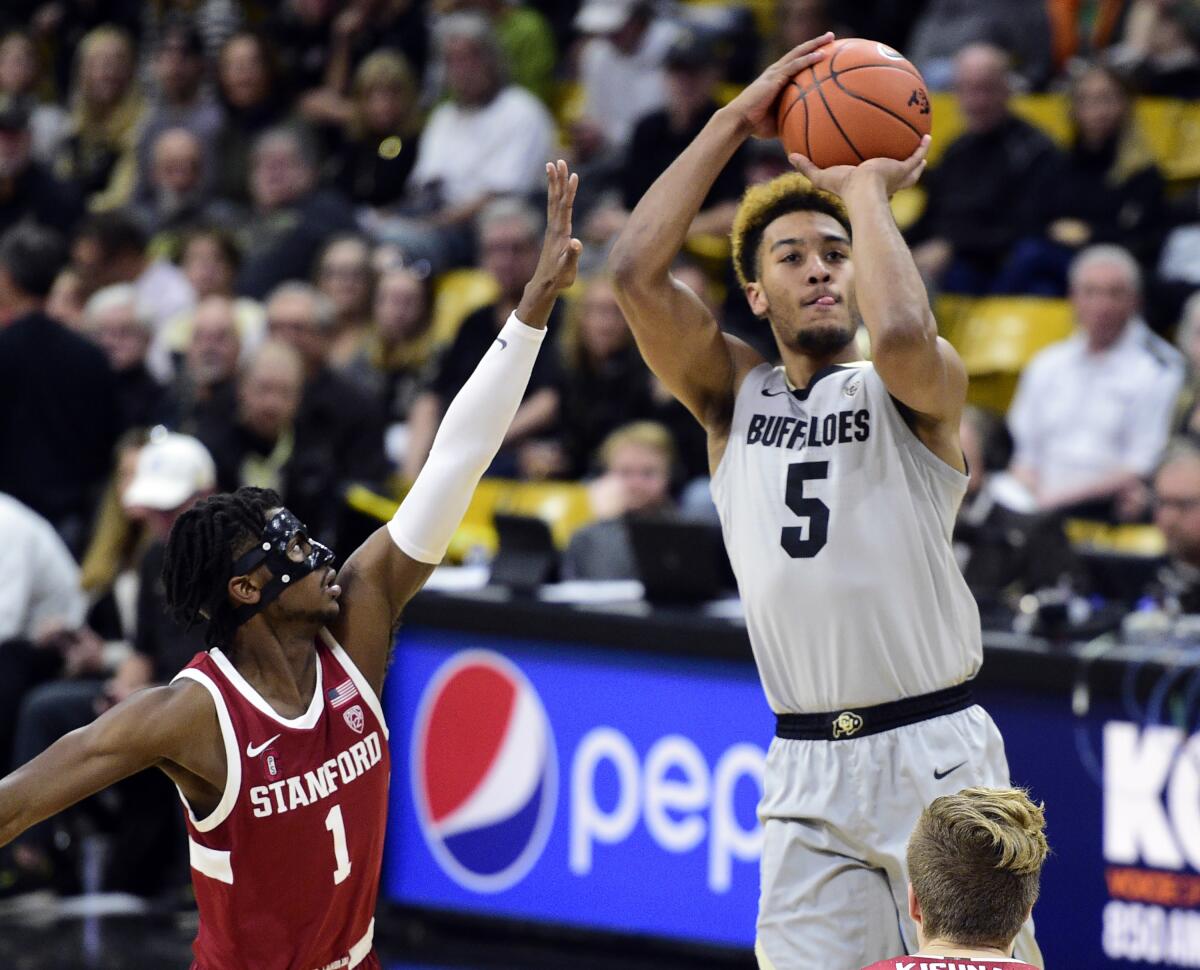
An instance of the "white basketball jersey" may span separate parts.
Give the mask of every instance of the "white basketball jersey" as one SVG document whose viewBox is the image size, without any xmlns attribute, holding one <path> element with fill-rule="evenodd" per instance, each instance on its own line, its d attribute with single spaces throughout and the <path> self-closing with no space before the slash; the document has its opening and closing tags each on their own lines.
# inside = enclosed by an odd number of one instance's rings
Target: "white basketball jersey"
<svg viewBox="0 0 1200 970">
<path fill-rule="evenodd" d="M 742 598 L 751 643 L 768 702 L 776 713 L 829 712 L 893 701 L 949 687 L 973 677 L 983 661 L 978 611 L 954 558 L 950 536 L 968 478 L 935 456 L 913 433 L 870 362 L 832 366 L 817 373 L 806 390 L 789 390 L 783 368 L 762 364 L 747 375 L 738 393 L 726 451 L 712 481 L 712 491 Z"/>
</svg>

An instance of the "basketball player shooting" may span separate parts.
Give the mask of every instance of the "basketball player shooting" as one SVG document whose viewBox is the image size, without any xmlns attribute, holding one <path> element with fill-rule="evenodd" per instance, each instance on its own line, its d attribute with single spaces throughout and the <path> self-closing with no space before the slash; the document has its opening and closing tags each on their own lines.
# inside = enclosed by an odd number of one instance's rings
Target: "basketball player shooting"
<svg viewBox="0 0 1200 970">
<path fill-rule="evenodd" d="M 743 601 L 750 638 L 768 702 L 778 717 L 758 812 L 765 828 L 756 950 L 761 968 L 851 970 L 918 946 L 908 911 L 905 841 L 925 804 L 965 786 L 1008 787 L 1009 775 L 1001 737 L 986 711 L 972 703 L 969 684 L 983 661 L 978 611 L 955 563 L 949 536 L 968 479 L 957 433 L 967 382 L 963 363 L 938 333 L 921 279 L 891 215 L 888 197 L 918 180 L 925 165 L 928 136 L 906 161 L 882 158 L 820 170 L 804 157 L 790 156 L 799 171 L 750 189 L 741 202 L 732 234 L 734 265 L 751 309 L 771 327 L 783 365 L 774 367 L 743 342 L 723 334 L 700 300 L 668 272 L 714 179 L 746 138 L 776 135 L 774 105 L 791 76 L 826 57 L 831 33 L 791 50 L 720 111 L 639 202 L 611 255 L 618 297 L 648 365 L 707 430 L 713 494 Z M 854 336 L 860 317 L 869 332 L 873 360 L 860 361 Z M 1028 923 L 1016 945 L 1024 960 L 1041 965 Z"/>
<path fill-rule="evenodd" d="M 335 576 L 333 557 L 269 491 L 248 488 L 202 501 L 178 520 L 168 540 L 163 575 L 169 604 L 181 621 L 206 623 L 207 652 L 198 655 L 168 686 L 143 690 L 0 781 L 0 846 L 40 821 L 142 768 L 159 767 L 176 784 L 184 802 L 193 879 L 200 915 L 194 970 L 322 970 L 380 967 L 371 944 L 386 820 L 390 760 L 380 695 L 400 613 L 441 559 L 479 481 L 498 449 L 522 398 L 557 294 L 574 281 L 581 245 L 570 233 L 577 178 L 561 161 L 548 166 L 548 223 L 540 261 L 517 309 L 447 411 L 425 468 L 393 518 L 354 552 Z"/>
</svg>

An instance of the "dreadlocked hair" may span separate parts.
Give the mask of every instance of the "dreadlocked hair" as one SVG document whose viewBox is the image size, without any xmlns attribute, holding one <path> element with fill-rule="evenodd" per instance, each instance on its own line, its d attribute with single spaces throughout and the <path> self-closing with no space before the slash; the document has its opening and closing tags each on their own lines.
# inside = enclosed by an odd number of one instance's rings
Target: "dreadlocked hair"
<svg viewBox="0 0 1200 970">
<path fill-rule="evenodd" d="M 180 516 L 172 528 L 166 545 L 162 575 L 168 607 L 173 619 L 188 628 L 206 620 L 205 643 L 208 648 L 230 644 L 237 625 L 227 591 L 234 561 L 257 541 L 268 520 L 267 512 L 283 504 L 277 493 L 268 489 L 242 487 L 235 492 L 214 495 L 201 501 Z"/>
</svg>

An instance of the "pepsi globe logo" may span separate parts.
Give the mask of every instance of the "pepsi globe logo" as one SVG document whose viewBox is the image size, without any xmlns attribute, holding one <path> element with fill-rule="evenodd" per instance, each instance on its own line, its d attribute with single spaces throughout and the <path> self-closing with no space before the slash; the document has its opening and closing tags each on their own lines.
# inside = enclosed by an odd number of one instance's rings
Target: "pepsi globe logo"
<svg viewBox="0 0 1200 970">
<path fill-rule="evenodd" d="M 552 828 L 557 800 L 558 774 L 557 754 L 547 715 L 538 694 L 520 669 L 498 652 L 471 649 L 454 655 L 438 668 L 420 699 L 414 728 L 411 767 L 414 802 L 425 841 L 443 871 L 460 886 L 481 893 L 498 893 L 520 882 L 540 857 Z"/>
</svg>

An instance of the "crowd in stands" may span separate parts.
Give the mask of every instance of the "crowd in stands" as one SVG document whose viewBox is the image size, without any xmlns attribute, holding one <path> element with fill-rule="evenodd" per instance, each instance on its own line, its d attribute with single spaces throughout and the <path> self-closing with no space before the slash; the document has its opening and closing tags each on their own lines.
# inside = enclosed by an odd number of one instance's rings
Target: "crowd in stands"
<svg viewBox="0 0 1200 970">
<path fill-rule="evenodd" d="M 445 409 L 518 301 L 538 259 L 543 219 L 543 163 L 562 154 L 582 175 L 575 225 L 585 244 L 580 283 L 555 311 L 548 342 L 492 475 L 529 481 L 598 481 L 600 521 L 579 531 L 563 558 L 564 578 L 628 578 L 637 571 L 621 521 L 637 514 L 712 520 L 704 434 L 645 368 L 604 272 L 605 253 L 640 197 L 721 104 L 771 58 L 828 28 L 889 43 L 906 53 L 961 114 L 962 127 L 924 178 L 918 212 L 901 222 L 939 313 L 945 298 L 1068 300 L 1075 331 L 1026 363 L 1007 414 L 970 407 L 962 431 L 972 478 L 956 533 L 956 553 L 981 603 L 1009 609 L 1020 595 L 1069 584 L 1094 593 L 1064 531 L 1071 518 L 1159 527 L 1166 564 L 1129 598 L 1183 612 L 1200 606 L 1200 283 L 1200 171 L 1166 170 L 1142 105 L 1200 102 L 1200 4 L 1194 0 L 860 0 L 756 0 L 724 4 L 629 0 L 11 0 L 0 12 L 0 560 L 12 563 L 0 606 L 0 773 L 141 686 L 166 680 L 200 643 L 164 616 L 158 567 L 171 521 L 201 495 L 248 485 L 273 488 L 321 540 L 343 551 L 363 533 L 344 500 L 353 484 L 396 499 L 422 466 Z M 778 143 L 753 141 L 732 158 L 693 226 L 687 252 L 673 270 L 732 332 L 774 357 L 769 329 L 750 312 L 729 266 L 727 235 L 743 190 L 790 169 Z M 1031 93 L 1059 99 L 1069 126 L 1064 134 L 1030 122 L 1013 100 Z M 14 852 L 24 872 L 47 872 L 51 839 L 36 832 Z"/>
</svg>

